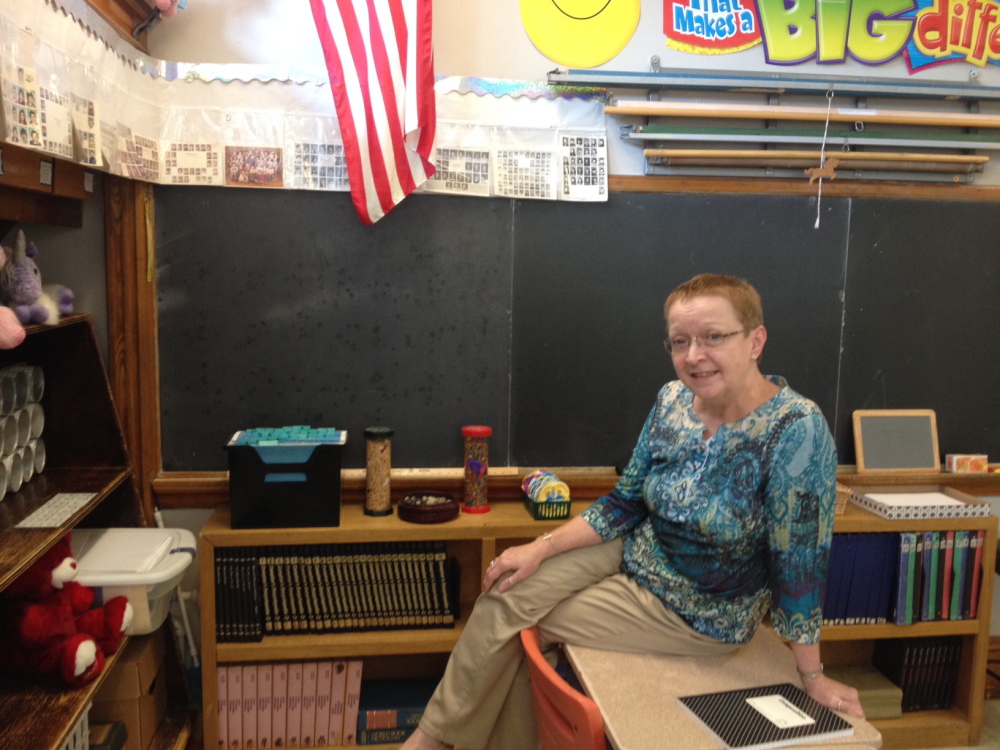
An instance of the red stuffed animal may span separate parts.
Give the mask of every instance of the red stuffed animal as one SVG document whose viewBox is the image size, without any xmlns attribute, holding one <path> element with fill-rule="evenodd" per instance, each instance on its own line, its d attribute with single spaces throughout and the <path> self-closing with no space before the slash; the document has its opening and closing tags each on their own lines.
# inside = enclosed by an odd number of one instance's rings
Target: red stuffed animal
<svg viewBox="0 0 1000 750">
<path fill-rule="evenodd" d="M 0 594 L 0 671 L 47 682 L 77 687 L 91 681 L 102 671 L 106 656 L 116 651 L 132 618 L 132 609 L 125 597 L 115 597 L 99 607 L 94 607 L 95 593 L 93 589 L 74 582 L 77 564 L 71 553 L 70 536 L 66 535 Z"/>
</svg>

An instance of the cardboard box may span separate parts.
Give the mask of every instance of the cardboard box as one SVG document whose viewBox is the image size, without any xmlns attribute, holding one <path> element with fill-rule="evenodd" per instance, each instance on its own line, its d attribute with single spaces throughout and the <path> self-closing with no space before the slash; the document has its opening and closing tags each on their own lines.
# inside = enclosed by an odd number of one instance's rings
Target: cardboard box
<svg viewBox="0 0 1000 750">
<path fill-rule="evenodd" d="M 96 723 L 119 721 L 125 725 L 128 734 L 122 750 L 146 750 L 167 707 L 167 693 L 165 659 L 166 644 L 163 631 L 159 630 L 149 635 L 134 637 L 126 644 L 125 649 L 95 695 L 89 719 Z"/>
<path fill-rule="evenodd" d="M 232 529 L 340 526 L 341 500 L 341 456 L 346 440 L 346 432 L 329 428 L 285 428 L 245 430 L 235 433 L 227 445 Z"/>
<path fill-rule="evenodd" d="M 984 454 L 946 454 L 945 471 L 952 473 L 984 473 L 988 471 L 988 457 Z"/>
</svg>

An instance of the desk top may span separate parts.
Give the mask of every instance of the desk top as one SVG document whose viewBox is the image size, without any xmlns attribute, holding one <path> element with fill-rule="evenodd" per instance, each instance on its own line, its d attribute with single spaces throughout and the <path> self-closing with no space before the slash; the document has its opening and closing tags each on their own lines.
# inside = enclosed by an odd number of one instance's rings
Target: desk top
<svg viewBox="0 0 1000 750">
<path fill-rule="evenodd" d="M 751 643 L 729 654 L 713 657 L 671 657 L 613 652 L 566 644 L 565 650 L 585 690 L 598 705 L 604 717 L 606 733 L 616 750 L 662 750 L 667 746 L 695 750 L 725 750 L 725 746 L 705 729 L 676 699 L 680 696 L 787 682 L 801 686 L 791 652 L 770 629 L 761 626 Z M 840 714 L 856 728 L 854 736 L 798 746 L 830 750 L 834 748 L 877 748 L 881 746 L 881 734 L 869 722 Z M 670 745 L 663 742 L 666 732 L 671 737 Z"/>
</svg>

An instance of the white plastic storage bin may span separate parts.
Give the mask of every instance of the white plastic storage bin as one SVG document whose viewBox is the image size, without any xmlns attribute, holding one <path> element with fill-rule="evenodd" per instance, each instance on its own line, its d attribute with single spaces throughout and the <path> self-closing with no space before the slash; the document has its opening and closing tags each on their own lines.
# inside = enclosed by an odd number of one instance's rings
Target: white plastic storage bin
<svg viewBox="0 0 1000 750">
<path fill-rule="evenodd" d="M 126 631 L 127 635 L 142 635 L 156 630 L 166 620 L 172 594 L 195 555 L 196 543 L 194 535 L 185 529 L 135 528 L 113 528 L 109 529 L 74 529 L 71 537 L 73 554 L 78 564 L 76 581 L 99 590 L 103 602 L 120 595 L 127 597 L 133 608 L 133 620 Z"/>
</svg>

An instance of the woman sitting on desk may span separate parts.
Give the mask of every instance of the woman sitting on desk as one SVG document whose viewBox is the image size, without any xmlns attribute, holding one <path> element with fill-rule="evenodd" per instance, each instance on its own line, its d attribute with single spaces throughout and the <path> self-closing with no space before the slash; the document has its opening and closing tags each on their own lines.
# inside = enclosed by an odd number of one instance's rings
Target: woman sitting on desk
<svg viewBox="0 0 1000 750">
<path fill-rule="evenodd" d="M 781 378 L 763 376 L 757 366 L 767 337 L 759 295 L 745 280 L 703 273 L 673 290 L 665 304 L 668 349 L 679 379 L 662 387 L 631 458 L 614 490 L 567 523 L 526 545 L 510 548 L 490 563 L 480 596 L 419 727 L 402 749 L 462 747 L 471 749 L 522 750 L 538 747 L 529 677 L 517 634 L 537 622 L 544 644 L 561 642 L 618 651 L 679 655 L 719 655 L 749 642 L 770 607 L 772 629 L 789 642 L 807 693 L 828 707 L 863 717 L 857 691 L 823 676 L 819 648 L 822 596 L 834 519 L 836 453 L 826 421 L 817 406 L 791 389 Z"/>
</svg>

